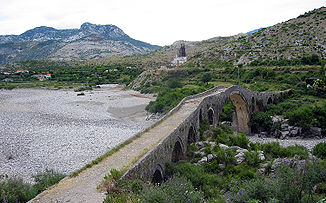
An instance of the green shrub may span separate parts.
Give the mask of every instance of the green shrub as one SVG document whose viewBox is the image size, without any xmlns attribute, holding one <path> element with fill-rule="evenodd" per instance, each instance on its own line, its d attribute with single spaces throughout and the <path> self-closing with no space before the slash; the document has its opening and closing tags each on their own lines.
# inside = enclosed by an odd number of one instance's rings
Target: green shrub
<svg viewBox="0 0 326 203">
<path fill-rule="evenodd" d="M 309 133 L 310 131 L 310 127 L 312 127 L 312 124 L 314 119 L 314 115 L 311 108 L 309 107 L 302 107 L 295 110 L 287 113 L 287 116 L 291 125 L 298 126 L 302 127 L 303 132 L 305 132 Z"/>
<path fill-rule="evenodd" d="M 249 181 L 243 181 L 241 185 L 232 187 L 231 190 L 232 194 L 230 200 L 234 203 L 241 203 L 248 202 L 253 199 L 258 200 L 262 202 L 267 202 L 276 192 L 276 183 L 275 181 L 271 181 L 267 182 L 265 179 L 260 178 L 256 178 Z"/>
<path fill-rule="evenodd" d="M 303 146 L 296 145 L 294 146 L 290 146 L 285 149 L 285 154 L 284 156 L 288 157 L 292 157 L 297 156 L 301 159 L 307 159 L 309 156 L 309 151 Z"/>
<path fill-rule="evenodd" d="M 230 99 L 229 98 L 227 102 L 223 107 L 219 117 L 219 122 L 225 121 L 229 121 L 232 122 L 233 116 L 233 114 L 235 111 L 234 107 Z"/>
<path fill-rule="evenodd" d="M 202 192 L 196 190 L 193 186 L 191 182 L 184 178 L 178 176 L 174 176 L 168 180 L 160 185 L 157 185 L 149 187 L 148 189 L 144 191 L 143 198 L 143 202 L 148 203 L 162 203 L 169 202 L 173 203 L 188 202 L 203 202 L 203 196 Z"/>
<path fill-rule="evenodd" d="M 140 194 L 143 189 L 143 186 L 141 181 L 139 180 L 133 180 L 131 186 L 131 191 L 135 194 Z"/>
<path fill-rule="evenodd" d="M 261 161 L 259 157 L 259 156 L 258 152 L 246 152 L 244 158 L 245 156 L 245 163 L 249 166 L 255 167 L 258 166 Z"/>
<path fill-rule="evenodd" d="M 216 187 L 223 187 L 224 183 L 221 177 L 216 174 L 209 174 L 205 172 L 205 168 L 202 166 L 194 165 L 188 162 L 181 161 L 177 163 L 167 163 L 166 167 L 166 176 L 168 177 L 172 177 L 174 173 L 175 174 L 179 174 L 180 176 L 184 177 L 190 181 L 193 185 L 194 187 L 199 189 L 204 192 L 205 197 L 213 197 L 217 195 L 218 194 L 213 192 L 216 190 Z"/>
<path fill-rule="evenodd" d="M 43 173 L 38 174 L 33 177 L 35 182 L 37 182 L 33 185 L 29 185 L 31 184 L 24 183 L 22 178 L 12 177 L 14 178 L 9 178 L 6 176 L 0 176 L 0 192 L 1 190 L 0 202 L 26 202 L 35 197 L 35 196 L 49 187 L 57 183 L 63 178 L 65 177 L 65 175 L 57 173 L 52 170 L 47 170 Z"/>
<path fill-rule="evenodd" d="M 132 196 L 131 196 L 127 193 L 114 193 L 112 194 L 108 194 L 103 202 L 106 203 L 119 203 L 134 202 L 133 200 L 132 202 Z"/>
<path fill-rule="evenodd" d="M 248 126 L 252 128 L 251 129 L 253 132 L 268 131 L 271 129 L 273 123 L 271 118 L 270 115 L 265 112 L 260 111 L 258 112 L 254 112 L 251 116 L 250 122 L 248 122 Z"/>
<path fill-rule="evenodd" d="M 54 170 L 47 170 L 43 173 L 41 173 L 34 176 L 33 177 L 36 183 L 33 187 L 37 190 L 38 194 L 39 193 L 45 190 L 49 187 L 57 183 L 65 177 L 65 175 L 63 174 L 58 173 L 53 171 Z"/>
<path fill-rule="evenodd" d="M 217 156 L 216 159 L 219 163 L 222 163 L 226 165 L 226 166 L 230 165 L 234 165 L 236 162 L 236 157 L 235 159 L 236 152 L 235 152 L 231 149 L 220 149 L 214 154 Z"/>
<path fill-rule="evenodd" d="M 249 147 L 249 142 L 250 142 L 246 135 L 244 133 L 240 133 L 239 135 L 231 137 L 233 138 L 232 145 L 234 145 L 238 146 L 242 148 L 248 149 Z"/>
<path fill-rule="evenodd" d="M 197 146 L 195 146 L 197 145 L 193 143 L 189 145 L 187 149 L 187 157 L 191 159 L 195 157 L 195 152 L 197 152 L 199 150 Z"/>
<path fill-rule="evenodd" d="M 27 202 L 38 194 L 36 189 L 31 186 L 30 184 L 24 183 L 22 179 L 20 178 L 8 178 L 2 177 L 0 184 L 0 192 L 1 190 L 0 202 L 5 202 L 7 201 L 11 203 L 18 202 Z"/>
<path fill-rule="evenodd" d="M 325 159 L 326 157 L 326 142 L 324 142 L 317 144 L 313 149 L 313 154 L 317 157 L 323 159 Z"/>
<path fill-rule="evenodd" d="M 257 177 L 249 181 L 244 181 L 240 184 L 235 184 L 231 189 L 232 193 L 230 198 L 231 202 L 248 202 L 251 200 L 258 200 L 262 202 L 269 202 L 274 199 L 277 202 L 287 202 L 291 203 L 300 202 L 316 202 L 316 200 L 320 200 L 322 196 L 317 196 L 312 193 L 314 185 L 320 185 L 326 181 L 326 166 L 325 162 L 314 162 L 307 165 L 304 176 L 301 171 L 294 168 L 291 168 L 287 165 L 282 165 L 278 167 L 273 175 L 262 177 Z"/>
</svg>

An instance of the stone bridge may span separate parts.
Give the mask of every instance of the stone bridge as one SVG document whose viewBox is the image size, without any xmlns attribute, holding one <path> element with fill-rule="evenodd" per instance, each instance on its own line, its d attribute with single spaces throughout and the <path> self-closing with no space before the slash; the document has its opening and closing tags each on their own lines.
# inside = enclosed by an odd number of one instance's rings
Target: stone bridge
<svg viewBox="0 0 326 203">
<path fill-rule="evenodd" d="M 105 195 L 97 190 L 97 186 L 101 184 L 105 175 L 109 173 L 111 169 L 124 170 L 122 169 L 129 168 L 123 176 L 124 179 L 141 179 L 145 181 L 162 182 L 166 163 L 171 161 L 176 162 L 183 158 L 190 143 L 196 142 L 200 138 L 199 125 L 202 120 L 208 120 L 211 129 L 217 126 L 219 121 L 219 116 L 224 105 L 230 98 L 235 108 L 234 123 L 238 132 L 250 133 L 250 129 L 247 124 L 253 112 L 261 110 L 266 104 L 276 102 L 284 96 L 285 92 L 256 92 L 237 86 L 233 86 L 229 88 L 223 87 L 217 87 L 202 93 L 185 98 L 173 109 L 160 120 L 149 128 L 134 136 L 132 140 L 97 164 L 84 170 L 77 177 L 67 177 L 54 186 L 43 192 L 29 202 L 103 202 Z"/>
<path fill-rule="evenodd" d="M 190 144 L 199 140 L 200 136 L 199 127 L 201 121 L 205 119 L 209 121 L 210 127 L 213 128 L 217 126 L 219 121 L 219 116 L 223 107 L 230 98 L 235 108 L 235 115 L 234 120 L 236 131 L 250 134 L 250 128 L 247 123 L 249 122 L 250 116 L 253 112 L 261 110 L 265 105 L 276 102 L 280 99 L 285 96 L 286 92 L 257 92 L 246 89 L 239 86 L 233 86 L 229 88 L 221 87 L 216 87 L 203 93 L 187 97 L 180 102 L 179 105 L 172 110 L 161 120 L 161 124 L 152 126 L 152 129 L 158 128 L 154 132 L 165 134 L 158 144 L 149 151 L 141 158 L 124 174 L 122 178 L 127 179 L 140 179 L 146 181 L 151 181 L 156 183 L 162 181 L 166 163 L 171 161 L 176 162 L 183 158 Z"/>
</svg>

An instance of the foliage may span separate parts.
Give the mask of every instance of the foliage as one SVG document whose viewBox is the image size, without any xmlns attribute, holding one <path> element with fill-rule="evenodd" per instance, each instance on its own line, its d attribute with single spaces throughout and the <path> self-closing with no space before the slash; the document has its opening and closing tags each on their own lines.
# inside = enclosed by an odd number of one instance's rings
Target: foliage
<svg viewBox="0 0 326 203">
<path fill-rule="evenodd" d="M 267 60 L 263 61 L 258 59 L 259 60 L 255 60 L 249 64 L 251 65 L 249 66 L 284 66 L 303 65 L 319 65 L 321 64 L 321 60 L 319 55 L 315 54 L 310 55 L 312 56 L 304 56 L 300 59 L 292 58 L 294 59 L 287 59 L 271 60 Z"/>
<path fill-rule="evenodd" d="M 34 176 L 35 185 L 32 185 L 24 182 L 22 178 L 19 178 L 15 177 L 9 178 L 6 176 L 0 176 L 0 192 L 1 190 L 0 202 L 26 202 L 35 197 L 35 196 L 49 187 L 57 183 L 63 178 L 65 177 L 65 175 L 57 173 L 52 170 L 47 170 L 43 173 L 41 173 Z"/>
<path fill-rule="evenodd" d="M 199 88 L 197 89 L 183 88 L 181 89 L 166 89 L 159 93 L 156 100 L 151 102 L 146 106 L 146 110 L 147 110 L 153 113 L 158 113 L 156 112 L 162 113 L 166 113 L 172 109 L 174 107 L 185 97 L 199 93 L 203 91 L 203 89 Z"/>
<path fill-rule="evenodd" d="M 254 112 L 251 116 L 250 122 L 248 124 L 249 127 L 251 127 L 251 129 L 253 132 L 268 131 L 272 128 L 272 124 L 273 124 L 271 117 L 265 112 L 260 111 L 258 112 Z"/>
<path fill-rule="evenodd" d="M 39 193 L 43 191 L 49 187 L 57 183 L 62 179 L 66 176 L 65 175 L 58 173 L 52 170 L 46 170 L 45 172 L 38 174 L 33 177 L 36 183 L 36 184 L 32 186 L 37 190 L 38 194 Z"/>
<path fill-rule="evenodd" d="M 212 77 L 210 73 L 206 73 L 202 75 L 201 81 L 208 84 L 209 81 L 211 81 Z"/>
<path fill-rule="evenodd" d="M 162 203 L 169 202 L 173 203 L 188 202 L 203 202 L 203 196 L 202 192 L 196 190 L 190 181 L 182 177 L 177 176 L 173 176 L 173 177 L 169 179 L 165 182 L 160 185 L 156 185 L 152 186 L 145 190 L 143 196 L 144 202 L 149 203 Z"/>
<path fill-rule="evenodd" d="M 314 162 L 314 163 L 307 165 L 307 169 L 304 176 L 303 176 L 301 171 L 291 168 L 287 165 L 281 165 L 276 171 L 274 175 L 263 177 L 257 177 L 249 181 L 245 181 L 238 185 L 236 184 L 232 187 L 231 192 L 232 190 L 231 201 L 234 202 L 247 202 L 254 199 L 263 202 L 270 202 L 270 200 L 275 199 L 280 202 L 315 202 L 316 200 L 312 194 L 313 187 L 318 183 L 325 181 L 326 173 L 322 174 L 322 170 L 325 170 L 325 166 L 319 162 Z"/>
<path fill-rule="evenodd" d="M 325 159 L 326 157 L 326 143 L 324 142 L 317 144 L 313 149 L 313 154 L 319 158 Z"/>
<path fill-rule="evenodd" d="M 245 149 L 249 148 L 248 143 L 249 145 L 249 141 L 248 139 L 244 133 L 240 133 L 239 135 L 235 136 L 230 128 L 224 125 L 220 125 L 220 126 L 214 129 L 213 136 L 214 137 L 216 142 L 219 143 L 225 144 L 229 146 L 238 146 Z"/>
<path fill-rule="evenodd" d="M 261 161 L 259 157 L 259 156 L 258 152 L 252 151 L 254 152 L 245 152 L 245 163 L 249 166 L 257 167 Z"/>
<path fill-rule="evenodd" d="M 305 147 L 296 145 L 294 146 L 290 146 L 286 148 L 280 146 L 279 142 L 270 142 L 272 143 L 261 144 L 257 147 L 261 150 L 264 151 L 265 156 L 269 158 L 288 157 L 292 157 L 297 156 L 302 159 L 304 159 L 308 158 L 309 154 L 308 150 Z"/>
<path fill-rule="evenodd" d="M 230 99 L 229 98 L 227 102 L 223 107 L 219 117 L 219 122 L 226 121 L 232 122 L 233 116 L 233 114 L 235 111 L 234 107 Z"/>
<path fill-rule="evenodd" d="M 194 187 L 199 189 L 204 192 L 205 197 L 213 197 L 217 195 L 216 192 L 216 186 L 219 185 L 223 185 L 223 182 L 221 177 L 215 174 L 211 174 L 205 173 L 205 171 L 204 167 L 191 164 L 192 163 L 186 162 L 181 161 L 177 163 L 168 163 L 167 166 L 166 173 L 167 177 L 172 177 L 174 173 L 175 174 L 179 174 L 181 177 L 185 177 L 187 179 L 192 183 Z"/>
</svg>

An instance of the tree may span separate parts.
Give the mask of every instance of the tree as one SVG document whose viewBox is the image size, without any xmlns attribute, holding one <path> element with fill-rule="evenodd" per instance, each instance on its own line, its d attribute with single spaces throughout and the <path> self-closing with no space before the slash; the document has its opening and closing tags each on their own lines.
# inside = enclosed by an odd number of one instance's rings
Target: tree
<svg viewBox="0 0 326 203">
<path fill-rule="evenodd" d="M 202 76 L 201 81 L 207 84 L 208 86 L 208 82 L 212 79 L 212 77 L 210 73 L 206 73 Z"/>
</svg>

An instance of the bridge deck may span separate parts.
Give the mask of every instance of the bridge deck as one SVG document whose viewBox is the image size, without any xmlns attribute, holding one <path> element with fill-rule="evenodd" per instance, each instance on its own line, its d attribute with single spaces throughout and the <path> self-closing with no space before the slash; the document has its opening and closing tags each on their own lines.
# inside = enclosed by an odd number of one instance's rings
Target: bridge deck
<svg viewBox="0 0 326 203">
<path fill-rule="evenodd" d="M 102 181 L 105 175 L 107 175 L 111 169 L 115 169 L 120 170 L 126 167 L 130 167 L 134 160 L 143 155 L 146 151 L 150 150 L 158 144 L 163 139 L 172 133 L 175 128 L 195 110 L 203 99 L 209 95 L 204 95 L 201 97 L 192 99 L 185 101 L 178 111 L 175 112 L 157 125 L 144 133 L 138 138 L 115 153 L 108 157 L 98 164 L 85 170 L 76 177 L 65 179 L 53 187 L 45 191 L 29 202 L 102 202 L 105 198 L 105 194 L 98 192 L 96 188 Z M 220 89 L 220 90 L 210 95 L 217 94 L 225 89 Z"/>
</svg>

